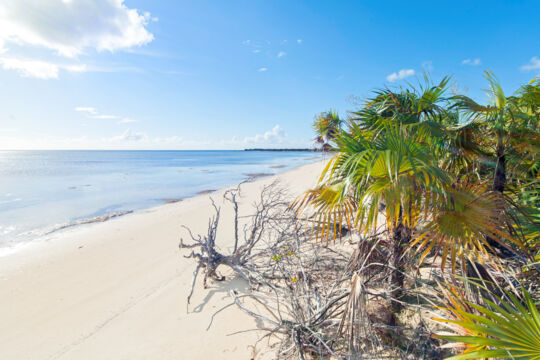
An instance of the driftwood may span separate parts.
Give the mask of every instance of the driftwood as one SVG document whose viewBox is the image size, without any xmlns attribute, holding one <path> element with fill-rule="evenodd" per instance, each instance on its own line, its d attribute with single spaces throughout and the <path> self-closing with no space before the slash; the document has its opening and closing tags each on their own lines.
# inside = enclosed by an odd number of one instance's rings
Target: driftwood
<svg viewBox="0 0 540 360">
<path fill-rule="evenodd" d="M 257 258 L 256 248 L 269 233 L 278 229 L 283 217 L 283 212 L 288 203 L 284 201 L 283 190 L 276 182 L 263 188 L 258 202 L 254 206 L 256 211 L 250 217 L 250 222 L 243 227 L 243 239 L 240 239 L 239 227 L 240 220 L 238 199 L 240 195 L 242 183 L 235 189 L 225 192 L 224 200 L 232 205 L 234 210 L 234 246 L 231 254 L 225 254 L 219 251 L 216 242 L 216 238 L 221 215 L 220 210 L 213 199 L 211 199 L 215 214 L 209 221 L 207 234 L 195 236 L 188 227 L 184 226 L 191 238 L 192 243 L 186 244 L 181 237 L 179 246 L 180 250 L 191 249 L 191 253 L 183 257 L 196 259 L 197 263 L 193 276 L 190 292 L 187 301 L 189 303 L 195 287 L 197 277 L 201 269 L 204 269 L 203 287 L 207 287 L 208 278 L 218 281 L 222 281 L 226 278 L 218 272 L 218 266 L 226 266 L 230 268 L 237 274 L 252 284 L 259 284 L 265 278 L 261 275 L 264 270 L 261 265 L 250 260 Z M 279 246 L 280 237 L 271 245 L 266 244 L 262 251 L 266 253 Z"/>
<path fill-rule="evenodd" d="M 258 326 L 263 335 L 259 341 L 267 338 L 269 347 L 276 352 L 275 359 L 299 359 L 347 359 L 412 358 L 439 358 L 428 324 L 421 322 L 413 327 L 398 323 L 390 314 L 391 304 L 398 301 L 420 313 L 431 308 L 430 300 L 420 289 L 424 283 L 417 277 L 403 273 L 408 282 L 418 283 L 405 295 L 424 299 L 412 307 L 401 299 L 393 299 L 389 278 L 395 270 L 392 265 L 387 232 L 382 231 L 367 238 L 356 237 L 356 247 L 342 244 L 331 247 L 315 242 L 311 235 L 316 223 L 297 220 L 293 213 L 285 211 L 290 203 L 279 184 L 274 183 L 264 188 L 250 217 L 241 217 L 239 213 L 241 186 L 224 194 L 224 202 L 234 209 L 234 236 L 230 252 L 221 251 L 216 243 L 221 208 L 212 201 L 215 213 L 209 221 L 207 234 L 196 236 L 186 227 L 192 242 L 179 241 L 181 250 L 192 250 L 186 257 L 194 259 L 196 263 L 188 299 L 188 305 L 193 293 L 198 274 L 203 271 L 205 288 L 208 280 L 221 281 L 226 279 L 219 271 L 219 266 L 227 267 L 250 284 L 253 292 L 241 295 L 233 290 L 230 295 L 234 305 L 257 320 Z"/>
</svg>

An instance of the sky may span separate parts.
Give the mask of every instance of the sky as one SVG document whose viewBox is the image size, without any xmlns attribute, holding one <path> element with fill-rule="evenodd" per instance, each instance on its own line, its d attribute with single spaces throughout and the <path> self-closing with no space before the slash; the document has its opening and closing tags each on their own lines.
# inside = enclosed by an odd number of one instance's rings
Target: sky
<svg viewBox="0 0 540 360">
<path fill-rule="evenodd" d="M 447 74 L 452 76 L 452 88 L 485 103 L 483 70 L 490 70 L 497 74 L 507 95 L 540 74 L 540 1 L 425 1 L 213 0 L 0 0 L 0 149 L 240 149 L 254 147 L 311 147 L 314 135 L 311 126 L 315 114 L 333 108 L 345 117 L 377 88 L 395 88 L 419 81 L 425 70 L 435 82 Z"/>
</svg>

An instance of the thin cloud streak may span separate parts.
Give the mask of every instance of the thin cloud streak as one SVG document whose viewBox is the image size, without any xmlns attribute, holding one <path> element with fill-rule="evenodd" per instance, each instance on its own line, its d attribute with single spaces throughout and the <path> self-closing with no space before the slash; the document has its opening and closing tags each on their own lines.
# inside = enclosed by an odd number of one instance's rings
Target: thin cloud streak
<svg viewBox="0 0 540 360">
<path fill-rule="evenodd" d="M 473 66 L 477 66 L 481 64 L 481 60 L 478 58 L 474 58 L 476 59 L 466 59 L 462 61 L 462 64 L 465 65 Z"/>
<path fill-rule="evenodd" d="M 138 122 L 137 120 L 125 117 L 122 117 L 117 115 L 103 114 L 99 114 L 98 110 L 96 108 L 92 107 L 77 107 L 73 110 L 80 112 L 85 113 L 87 117 L 92 119 L 107 120 L 111 120 L 120 119 L 117 124 L 122 124 Z"/>
</svg>

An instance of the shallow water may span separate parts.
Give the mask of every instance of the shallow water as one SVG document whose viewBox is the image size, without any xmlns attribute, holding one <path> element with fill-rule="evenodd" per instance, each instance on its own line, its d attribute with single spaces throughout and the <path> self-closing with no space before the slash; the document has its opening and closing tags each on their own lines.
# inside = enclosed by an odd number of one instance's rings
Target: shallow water
<svg viewBox="0 0 540 360">
<path fill-rule="evenodd" d="M 0 250 L 8 251 L 13 247 L 57 230 L 94 221 L 102 221 L 110 216 L 116 216 L 194 195 L 205 190 L 217 189 L 248 179 L 248 174 L 277 173 L 313 160 L 318 154 L 306 152 L 210 151 L 0 151 Z"/>
</svg>

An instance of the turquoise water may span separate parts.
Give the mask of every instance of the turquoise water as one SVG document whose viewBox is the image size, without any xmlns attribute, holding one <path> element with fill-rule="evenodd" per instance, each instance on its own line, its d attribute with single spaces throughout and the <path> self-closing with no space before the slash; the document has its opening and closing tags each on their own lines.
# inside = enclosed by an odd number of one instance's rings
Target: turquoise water
<svg viewBox="0 0 540 360">
<path fill-rule="evenodd" d="M 205 190 L 216 189 L 246 180 L 248 173 L 276 173 L 312 161 L 319 154 L 306 152 L 212 151 L 0 151 L 0 248 L 12 247 L 65 227 L 93 221 L 104 215 L 120 215 L 130 211 L 135 211 L 164 203 L 165 199 L 175 199 L 188 197 Z"/>
</svg>

